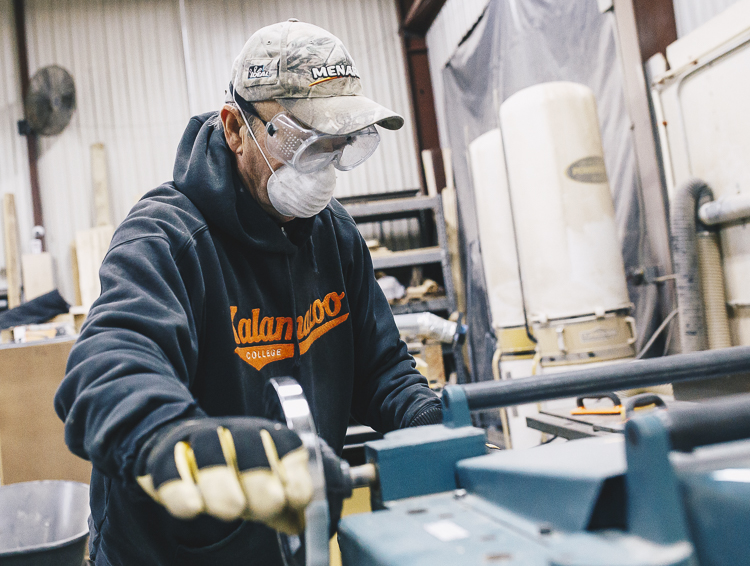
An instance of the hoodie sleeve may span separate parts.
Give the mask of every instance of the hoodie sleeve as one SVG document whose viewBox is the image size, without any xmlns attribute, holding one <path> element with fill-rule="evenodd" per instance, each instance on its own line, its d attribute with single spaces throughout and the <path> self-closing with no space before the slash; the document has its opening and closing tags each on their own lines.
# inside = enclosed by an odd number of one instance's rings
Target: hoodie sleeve
<svg viewBox="0 0 750 566">
<path fill-rule="evenodd" d="M 442 422 L 441 404 L 436 394 L 428 387 L 426 379 L 415 369 L 415 362 L 401 339 L 388 302 L 375 278 L 370 253 L 363 238 L 355 227 L 356 234 L 352 252 L 352 261 L 347 278 L 354 330 L 355 348 L 355 379 L 352 412 L 355 419 L 381 432 L 412 426 Z"/>
<path fill-rule="evenodd" d="M 183 250 L 176 249 L 176 242 L 165 235 L 150 234 L 140 226 L 145 235 L 129 240 L 120 236 L 110 249 L 100 271 L 102 293 L 91 309 L 82 332 L 69 357 L 66 375 L 54 398 L 56 411 L 65 424 L 65 441 L 73 453 L 88 460 L 103 473 L 126 484 L 133 484 L 133 465 L 139 449 L 154 431 L 172 420 L 203 415 L 188 388 L 196 369 L 198 354 L 197 324 L 202 310 L 201 279 L 192 254 L 184 253 L 194 240 L 190 234 L 181 235 Z M 184 270 L 191 270 L 192 277 L 185 278 Z M 190 288 L 186 287 L 184 280 L 193 281 Z"/>
</svg>

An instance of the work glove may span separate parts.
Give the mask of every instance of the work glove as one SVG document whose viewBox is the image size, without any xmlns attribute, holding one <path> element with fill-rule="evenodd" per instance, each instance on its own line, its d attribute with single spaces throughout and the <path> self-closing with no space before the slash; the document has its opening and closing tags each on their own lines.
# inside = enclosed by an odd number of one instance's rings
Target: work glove
<svg viewBox="0 0 750 566">
<path fill-rule="evenodd" d="M 247 417 L 203 418 L 179 422 L 159 432 L 141 451 L 136 463 L 137 482 L 154 500 L 161 504 L 174 516 L 183 519 L 192 519 L 202 512 L 226 521 L 241 519 L 261 522 L 280 532 L 298 535 L 304 528 L 304 510 L 313 497 L 313 485 L 308 466 L 308 454 L 298 435 L 283 425 L 266 419 Z"/>
</svg>

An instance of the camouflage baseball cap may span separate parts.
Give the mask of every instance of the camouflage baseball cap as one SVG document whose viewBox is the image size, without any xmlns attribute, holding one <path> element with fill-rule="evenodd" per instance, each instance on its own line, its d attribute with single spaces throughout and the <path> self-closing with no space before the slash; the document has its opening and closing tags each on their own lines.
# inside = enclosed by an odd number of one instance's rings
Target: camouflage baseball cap
<svg viewBox="0 0 750 566">
<path fill-rule="evenodd" d="M 247 41 L 233 65 L 231 86 L 239 97 L 248 102 L 254 102 L 275 99 L 298 120 L 321 132 L 329 134 L 347 134 L 375 124 L 391 130 L 399 129 L 404 123 L 403 117 L 362 95 L 360 78 L 355 64 L 341 41 L 329 32 L 316 26 L 291 19 L 259 29 Z"/>
</svg>

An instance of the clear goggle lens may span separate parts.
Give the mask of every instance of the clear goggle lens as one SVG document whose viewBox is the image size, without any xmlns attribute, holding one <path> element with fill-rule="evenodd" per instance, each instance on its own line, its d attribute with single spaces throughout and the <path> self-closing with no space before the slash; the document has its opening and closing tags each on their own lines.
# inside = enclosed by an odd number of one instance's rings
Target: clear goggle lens
<svg viewBox="0 0 750 566">
<path fill-rule="evenodd" d="M 267 124 L 266 148 L 273 157 L 303 173 L 311 173 L 322 169 L 332 163 L 338 170 L 347 171 L 359 165 L 372 155 L 378 146 L 380 139 L 375 127 L 371 126 L 347 135 L 331 135 L 318 132 L 302 125 L 286 113 L 280 113 L 273 117 Z"/>
</svg>

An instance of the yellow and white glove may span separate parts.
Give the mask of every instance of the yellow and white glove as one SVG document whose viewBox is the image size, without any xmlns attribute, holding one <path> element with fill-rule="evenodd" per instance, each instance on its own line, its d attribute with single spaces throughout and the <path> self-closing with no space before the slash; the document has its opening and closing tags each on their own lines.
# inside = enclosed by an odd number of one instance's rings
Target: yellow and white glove
<svg viewBox="0 0 750 566">
<path fill-rule="evenodd" d="M 242 519 L 261 522 L 276 530 L 289 534 L 297 534 L 304 530 L 304 510 L 313 495 L 313 486 L 308 467 L 308 454 L 298 435 L 283 425 L 266 419 L 247 417 L 190 419 L 169 427 L 145 446 L 136 466 L 138 483 L 154 500 L 161 504 L 174 516 L 183 519 L 191 519 L 202 513 L 227 521 Z"/>
</svg>

